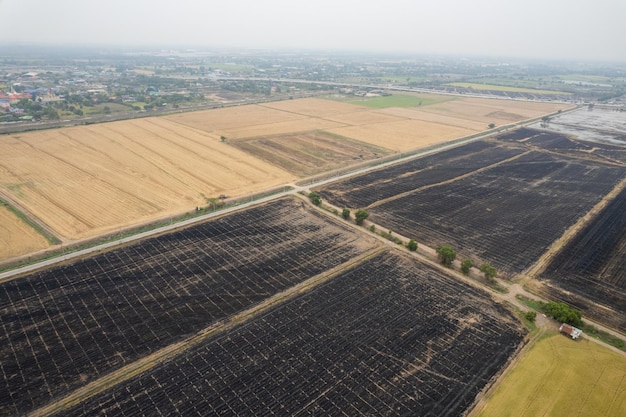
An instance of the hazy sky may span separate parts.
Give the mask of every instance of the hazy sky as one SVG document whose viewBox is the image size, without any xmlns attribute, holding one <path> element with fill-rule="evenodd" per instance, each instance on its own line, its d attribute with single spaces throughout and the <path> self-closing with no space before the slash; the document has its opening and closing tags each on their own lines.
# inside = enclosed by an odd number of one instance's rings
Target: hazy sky
<svg viewBox="0 0 626 417">
<path fill-rule="evenodd" d="M 16 43 L 85 44 L 170 47 L 180 45 L 215 47 L 347 49 L 369 51 L 382 51 L 524 57 L 588 60 L 626 61 L 626 0 L 381 0 L 377 1 L 335 0 L 300 1 L 296 0 L 105 0 L 0 0 L 0 44 Z"/>
</svg>

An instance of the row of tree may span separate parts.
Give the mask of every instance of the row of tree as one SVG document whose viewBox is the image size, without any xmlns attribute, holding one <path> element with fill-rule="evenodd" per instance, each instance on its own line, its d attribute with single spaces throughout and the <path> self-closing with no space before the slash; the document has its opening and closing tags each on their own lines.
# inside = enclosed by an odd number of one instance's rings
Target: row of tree
<svg viewBox="0 0 626 417">
<path fill-rule="evenodd" d="M 574 326 L 582 326 L 582 315 L 580 311 L 570 308 L 564 303 L 548 302 L 550 303 L 542 303 L 541 308 L 547 315 L 560 322 L 567 323 Z M 440 245 L 436 249 L 439 261 L 445 266 L 451 268 L 457 256 L 456 250 L 449 245 Z M 490 283 L 494 283 L 497 276 L 497 269 L 489 263 L 486 262 L 481 264 L 478 268 Z M 360 209 L 355 212 L 355 223 L 360 226 L 368 218 L 369 214 L 366 210 Z M 467 258 L 461 262 L 460 266 L 463 273 L 467 275 L 475 265 L 471 259 Z M 311 202 L 317 206 L 321 205 L 322 201 L 321 194 L 312 191 L 308 196 Z M 416 251 L 418 247 L 417 242 L 412 238 L 406 246 L 411 251 Z M 351 212 L 348 208 L 344 208 L 340 215 L 346 220 L 350 220 Z M 530 311 L 524 316 L 530 321 L 534 321 L 536 316 L 536 312 Z M 375 232 L 373 224 L 370 231 Z M 387 234 L 391 236 L 391 231 Z"/>
</svg>

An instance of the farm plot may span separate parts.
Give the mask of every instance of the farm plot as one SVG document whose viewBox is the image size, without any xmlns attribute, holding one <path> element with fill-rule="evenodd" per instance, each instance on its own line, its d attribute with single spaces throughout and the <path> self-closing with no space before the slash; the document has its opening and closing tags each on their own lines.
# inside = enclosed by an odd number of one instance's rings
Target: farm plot
<svg viewBox="0 0 626 417">
<path fill-rule="evenodd" d="M 539 130 L 527 128 L 523 128 L 515 131 L 498 136 L 498 139 L 502 140 L 522 142 L 532 146 L 538 146 L 544 149 L 555 151 L 564 154 L 575 155 L 610 163 L 626 164 L 626 147 L 613 145 L 607 143 L 593 142 L 579 139 L 573 136 L 568 136 L 547 130 Z"/>
<path fill-rule="evenodd" d="M 274 123 L 290 121 L 307 118 L 308 116 L 299 114 L 292 112 L 287 112 L 273 109 L 266 106 L 253 105 L 240 106 L 177 114 L 164 117 L 165 119 L 207 132 L 215 132 L 219 135 L 224 131 L 232 129 Z"/>
<path fill-rule="evenodd" d="M 579 139 L 608 144 L 626 145 L 626 113 L 597 108 L 592 111 L 582 109 L 553 117 L 550 119 L 547 129 L 565 135 L 572 135 Z M 539 123 L 533 126 L 539 128 Z"/>
<path fill-rule="evenodd" d="M 490 399 L 469 416 L 479 417 L 529 417 L 544 416 L 559 417 L 582 416 L 626 416 L 626 357 L 588 340 L 579 340 L 575 342 L 559 334 L 541 338 L 522 359 L 498 387 Z"/>
<path fill-rule="evenodd" d="M 218 336 L 138 377 L 63 412 L 63 416 L 206 415 L 414 415 L 448 417 L 462 415 L 480 391 L 503 367 L 522 342 L 525 333 L 513 315 L 482 292 L 435 269 L 398 254 L 384 252 L 304 294 L 280 305 L 238 327 Z"/>
<path fill-rule="evenodd" d="M 541 291 L 574 305 L 583 310 L 585 314 L 626 332 L 626 215 L 626 191 L 623 191 L 614 199 L 582 230 L 556 255 L 540 276 L 549 285 L 540 287 Z M 609 309 L 595 307 L 589 300 Z"/>
<path fill-rule="evenodd" d="M 451 244 L 464 256 L 472 257 L 476 260 L 489 261 L 500 270 L 511 273 L 519 273 L 529 267 L 564 231 L 602 199 L 626 175 L 626 168 L 585 159 L 545 152 L 538 149 L 529 151 L 495 165 L 463 177 L 423 189 L 410 190 L 410 183 L 399 188 L 395 195 L 393 191 L 398 181 L 401 185 L 404 179 L 385 169 L 376 172 L 379 179 L 370 189 L 364 188 L 365 192 L 345 193 L 337 198 L 331 193 L 321 192 L 331 202 L 353 208 L 385 196 L 385 201 L 371 208 L 371 220 L 387 228 L 417 239 L 430 246 L 436 247 L 441 244 Z M 500 146 L 495 149 L 505 149 L 509 158 L 512 150 L 519 153 L 517 143 L 512 149 Z M 453 166 L 444 159 L 448 151 L 440 154 L 442 166 Z M 333 186 L 346 190 L 351 189 L 340 184 Z M 461 147 L 452 151 L 455 158 Z M 442 181 L 428 180 L 432 185 Z M 361 181 L 360 177 L 348 181 Z M 345 196 L 355 196 L 353 201 Z"/>
<path fill-rule="evenodd" d="M 5 259 L 37 251 L 49 247 L 49 244 L 46 239 L 18 217 L 0 202 L 0 259 Z"/>
<path fill-rule="evenodd" d="M 492 123 L 499 125 L 508 124 L 537 117 L 572 107 L 571 105 L 552 103 L 529 102 L 510 100 L 492 100 L 480 98 L 463 98 L 461 99 L 448 101 L 421 108 L 422 111 L 446 115 L 453 115 L 460 118 L 483 122 L 487 124 Z"/>
<path fill-rule="evenodd" d="M 292 175 L 245 153 L 224 144 L 202 132 L 157 118 L 144 119 L 14 135 L 0 139 L 0 190 L 26 208 L 63 237 L 77 239 L 92 236 L 122 227 L 179 213 L 206 204 L 204 197 L 216 197 L 221 194 L 240 195 L 280 185 L 293 179 Z"/>
<path fill-rule="evenodd" d="M 0 284 L 0 415 L 23 414 L 95 378 L 181 339 L 311 277 L 337 266 L 374 247 L 374 242 L 307 209 L 296 199 L 281 200 L 75 262 Z"/>
<path fill-rule="evenodd" d="M 497 145 L 492 142 L 482 141 L 476 141 L 465 145 L 417 159 L 413 160 L 332 184 L 320 190 L 322 196 L 337 205 L 352 208 L 366 208 L 372 205 L 401 194 L 414 191 L 420 188 L 446 181 L 502 161 L 522 153 L 525 149 Z"/>
<path fill-rule="evenodd" d="M 311 131 L 299 133 L 255 138 L 244 140 L 229 141 L 231 145 L 258 157 L 299 177 L 303 177 L 338 168 L 364 160 L 374 159 L 389 154 L 387 150 L 364 143 L 336 137 L 322 131 Z"/>
<path fill-rule="evenodd" d="M 473 130 L 460 127 L 429 122 L 418 120 L 407 119 L 394 122 L 389 122 L 367 125 L 341 127 L 328 129 L 329 132 L 396 151 L 401 152 L 444 142 L 475 133 Z"/>
<path fill-rule="evenodd" d="M 335 115 L 352 114 L 362 112 L 368 112 L 367 108 L 360 106 L 342 102 L 317 98 L 307 98 L 303 99 L 273 102 L 262 104 L 263 107 L 274 109 L 291 113 L 295 113 L 315 117 L 327 118 L 332 119 Z"/>
<path fill-rule="evenodd" d="M 532 265 L 547 248 L 573 224 L 603 198 L 626 174 L 626 168 L 604 165 L 533 151 L 518 158 L 454 182 L 419 191 L 385 203 L 373 209 L 372 220 L 409 236 L 416 236 L 426 244 L 435 247 L 441 244 L 451 244 L 466 256 L 490 262 L 500 270 L 511 273 L 520 273 Z"/>
</svg>

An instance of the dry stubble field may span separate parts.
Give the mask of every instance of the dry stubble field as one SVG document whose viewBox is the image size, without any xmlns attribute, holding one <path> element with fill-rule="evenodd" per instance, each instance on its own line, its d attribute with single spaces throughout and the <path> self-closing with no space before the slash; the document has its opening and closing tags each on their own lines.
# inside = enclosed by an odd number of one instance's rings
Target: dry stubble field
<svg viewBox="0 0 626 417">
<path fill-rule="evenodd" d="M 47 248 L 49 245 L 46 239 L 31 227 L 25 223 L 7 208 L 0 205 L 0 259 L 13 257 Z"/>
<path fill-rule="evenodd" d="M 488 123 L 503 124 L 539 116 L 566 106 L 554 104 L 460 98 L 433 105 L 401 109 L 392 108 L 378 109 L 330 100 L 311 98 L 179 114 L 175 115 L 9 135 L 0 138 L 0 195 L 17 202 L 66 241 L 92 237 L 124 227 L 169 216 L 206 204 L 205 197 L 216 197 L 221 194 L 236 196 L 288 183 L 315 170 L 295 166 L 301 155 L 309 155 L 313 164 L 331 169 L 364 159 L 379 157 L 383 152 L 405 151 L 447 141 L 486 129 Z M 38 244 L 30 241 L 19 243 L 10 238 L 0 246 L 0 259 L 29 251 Z M 299 154 L 287 163 L 280 163 L 265 156 L 276 147 Z M 318 147 L 321 142 L 315 140 L 293 141 L 302 135 L 323 137 L 325 141 L 337 140 L 337 146 L 328 145 L 323 153 Z M 252 140 L 256 145 L 244 152 L 235 146 L 239 140 Z M 347 150 L 342 136 L 351 142 Z M 220 140 L 221 135 L 228 139 L 224 144 Z"/>
</svg>

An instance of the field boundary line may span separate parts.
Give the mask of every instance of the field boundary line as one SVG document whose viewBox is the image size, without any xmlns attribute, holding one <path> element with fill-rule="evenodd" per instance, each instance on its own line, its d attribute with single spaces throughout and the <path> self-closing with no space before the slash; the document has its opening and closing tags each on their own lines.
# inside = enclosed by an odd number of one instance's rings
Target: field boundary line
<svg viewBox="0 0 626 417">
<path fill-rule="evenodd" d="M 154 353 L 139 359 L 125 366 L 99 378 L 86 385 L 51 403 L 27 413 L 28 417 L 43 417 L 61 412 L 145 372 L 168 360 L 172 359 L 182 353 L 199 345 L 204 341 L 211 337 L 232 329 L 284 302 L 309 291 L 314 288 L 355 267 L 367 260 L 387 250 L 387 248 L 375 247 L 364 253 L 320 274 L 314 276 L 286 290 L 276 294 L 262 302 L 248 309 L 233 315 L 225 321 L 219 321 L 206 328 L 199 330 L 192 336 L 179 342 L 167 346 Z"/>
<path fill-rule="evenodd" d="M 526 272 L 521 274 L 534 278 L 541 274 L 556 255 L 567 244 L 586 226 L 613 200 L 617 197 L 617 195 L 626 189 L 626 177 L 608 193 L 582 217 L 565 231 L 557 240 L 552 243 L 548 249 Z"/>
</svg>

